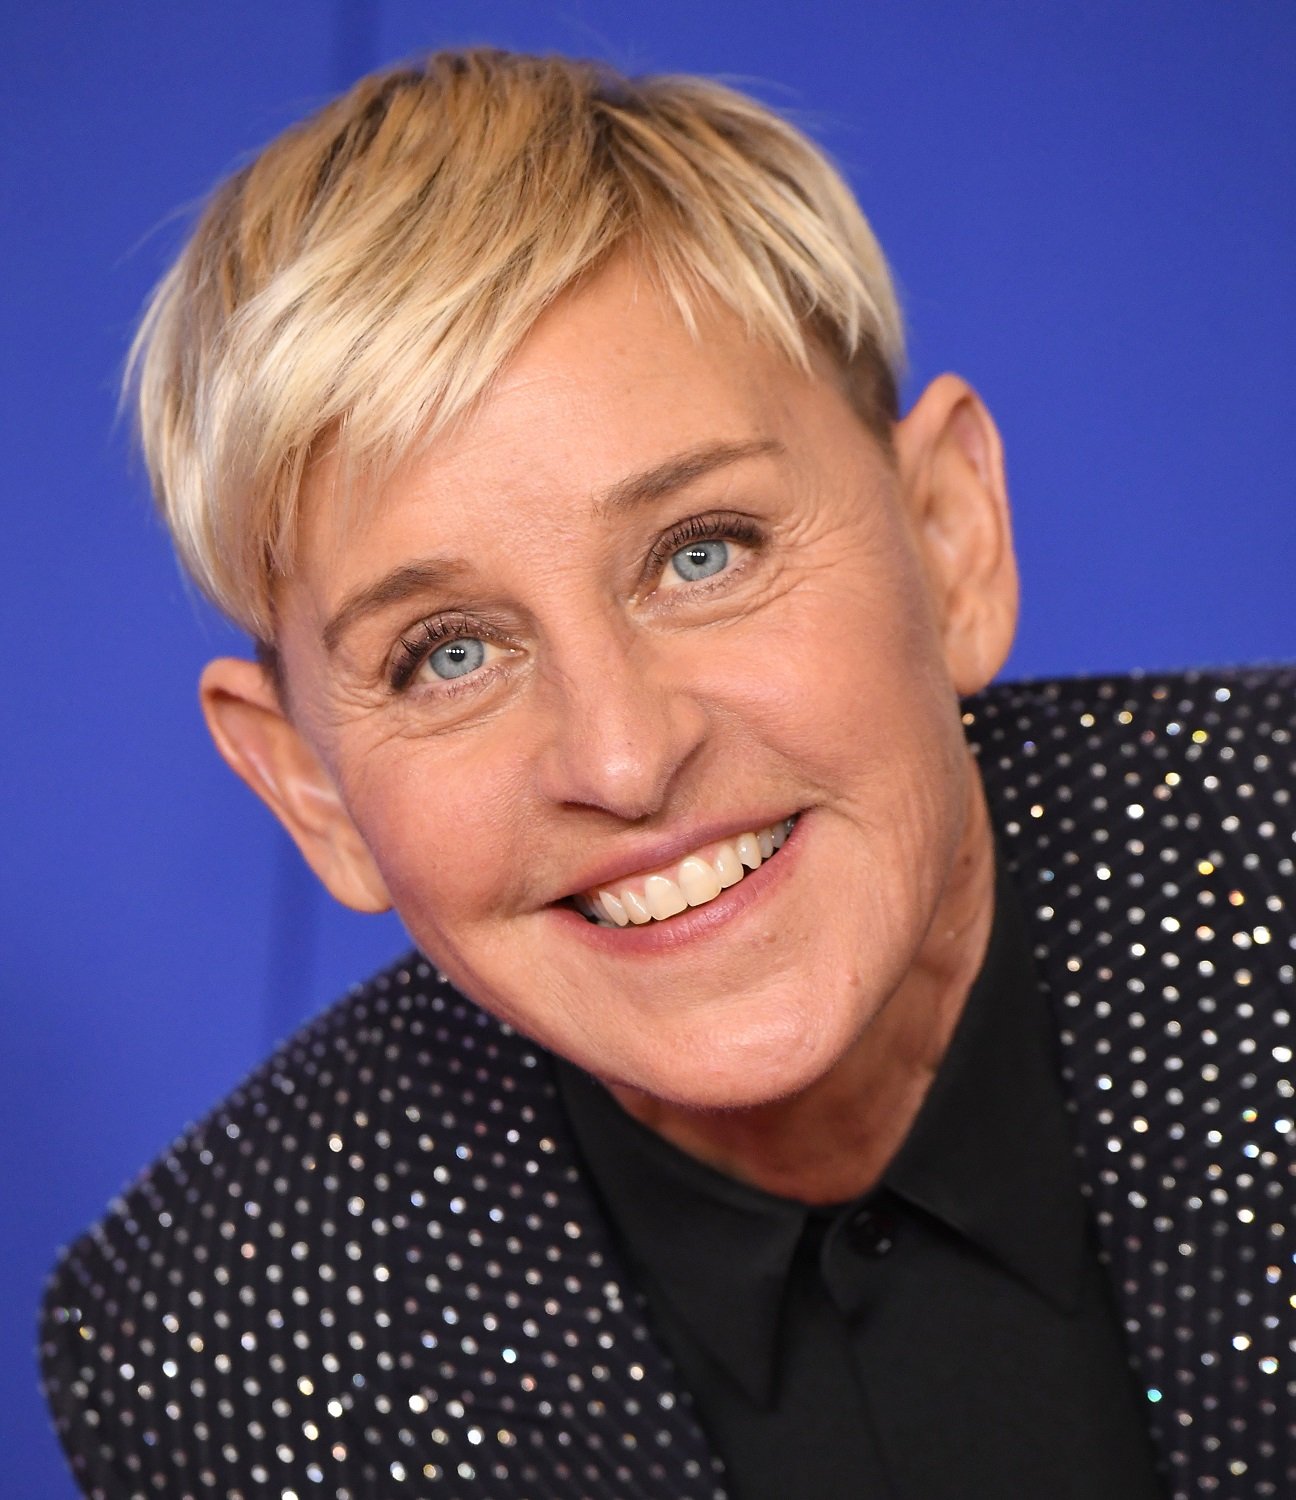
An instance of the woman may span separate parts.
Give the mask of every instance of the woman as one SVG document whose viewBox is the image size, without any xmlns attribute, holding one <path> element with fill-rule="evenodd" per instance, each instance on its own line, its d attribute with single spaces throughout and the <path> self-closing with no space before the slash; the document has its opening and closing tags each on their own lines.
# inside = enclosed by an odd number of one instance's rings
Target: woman
<svg viewBox="0 0 1296 1500">
<path fill-rule="evenodd" d="M 158 1165 L 60 1268 L 47 1304 L 46 1381 L 75 1470 L 91 1495 L 529 1495 L 1162 1493 L 1119 1319 L 1089 1233 L 1030 949 L 994 840 L 1022 838 L 1012 803 L 1033 772 L 1002 760 L 993 817 L 966 738 L 960 699 L 985 689 L 1010 647 L 1017 595 L 998 434 L 972 390 L 944 376 L 898 417 L 899 318 L 883 259 L 849 192 L 806 139 L 748 99 L 695 79 L 628 81 L 587 65 L 474 51 L 377 76 L 285 135 L 220 190 L 148 313 L 135 352 L 142 430 L 156 491 L 182 559 L 209 596 L 257 641 L 256 661 L 216 660 L 203 673 L 202 706 L 222 754 L 280 818 L 331 893 L 359 910 L 397 909 L 421 952 L 309 1027 Z M 1213 1470 L 1242 1459 L 1223 1410 L 1203 1440 Z M 1039 850 L 1075 835 L 1073 818 L 1040 806 Z M 1055 702 L 1047 691 L 1012 700 L 1024 724 Z M 1270 1289 L 1239 1336 L 1266 1336 Z M 1190 1463 L 1177 1435 L 1163 1437 L 1161 1462 Z"/>
</svg>

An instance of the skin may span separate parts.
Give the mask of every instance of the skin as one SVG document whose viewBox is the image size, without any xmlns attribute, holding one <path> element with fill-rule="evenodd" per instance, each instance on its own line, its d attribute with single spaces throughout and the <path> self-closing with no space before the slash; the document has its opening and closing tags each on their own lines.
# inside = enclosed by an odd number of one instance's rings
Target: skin
<svg viewBox="0 0 1296 1500">
<path fill-rule="evenodd" d="M 892 454 L 862 425 L 826 355 L 803 374 L 716 307 L 693 335 L 628 259 L 569 293 L 541 319 L 482 403 L 355 508 L 336 506 L 328 455 L 307 476 L 297 563 L 275 598 L 285 701 L 254 663 L 223 658 L 203 674 L 203 709 L 221 752 L 280 817 L 333 895 L 362 911 L 394 905 L 418 944 L 478 1003 L 604 1080 L 626 1109 L 694 1155 L 762 1188 L 809 1202 L 837 1202 L 869 1188 L 906 1135 L 983 957 L 993 908 L 993 847 L 981 789 L 961 733 L 956 696 L 982 688 L 1004 661 L 1015 625 L 1016 591 L 999 438 L 985 409 L 963 381 L 941 376 L 895 428 Z M 586 924 L 562 900 L 599 879 L 648 869 L 703 843 L 796 813 L 800 821 L 784 850 L 716 902 L 654 927 L 609 931 Z M 446 684 L 425 663 L 402 691 L 389 684 L 392 657 L 449 615 L 449 632 L 489 641 L 482 668 Z M 693 517 L 729 539 L 728 566 L 699 584 L 683 581 L 669 560 Z M 328 630 L 349 601 L 435 557 L 437 574 Z M 655 470 L 657 483 L 630 499 L 627 480 Z M 661 466 L 705 452 L 705 465 Z"/>
</svg>

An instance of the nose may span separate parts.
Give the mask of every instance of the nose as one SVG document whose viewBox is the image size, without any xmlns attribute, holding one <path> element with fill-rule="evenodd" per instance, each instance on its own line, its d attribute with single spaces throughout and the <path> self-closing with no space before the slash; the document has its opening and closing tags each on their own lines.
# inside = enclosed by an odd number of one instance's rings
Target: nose
<svg viewBox="0 0 1296 1500">
<path fill-rule="evenodd" d="M 595 808 L 628 823 L 649 818 L 666 804 L 672 785 L 703 743 L 708 728 L 705 707 L 691 691 L 684 668 L 688 653 L 672 653 L 669 639 L 654 643 L 604 635 L 593 650 L 586 641 L 575 651 L 552 657 L 544 670 L 543 707 L 545 730 L 538 762 L 539 792 L 551 802 Z"/>
</svg>

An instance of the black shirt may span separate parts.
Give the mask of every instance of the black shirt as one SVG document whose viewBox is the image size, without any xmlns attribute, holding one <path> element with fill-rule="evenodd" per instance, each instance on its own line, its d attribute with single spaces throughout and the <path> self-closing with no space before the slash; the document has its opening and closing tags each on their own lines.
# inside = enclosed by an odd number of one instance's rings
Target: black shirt
<svg viewBox="0 0 1296 1500">
<path fill-rule="evenodd" d="M 1093 1246 L 1043 1005 L 1014 893 L 1001 876 L 987 958 L 910 1134 L 875 1190 L 839 1208 L 813 1208 L 751 1188 L 684 1154 L 628 1116 L 601 1086 L 567 1063 L 559 1066 L 560 1089 L 574 1133 L 658 1328 L 727 1467 L 733 1500 L 1026 1500 L 1151 1500 L 1164 1495 L 1107 1282 Z"/>
</svg>

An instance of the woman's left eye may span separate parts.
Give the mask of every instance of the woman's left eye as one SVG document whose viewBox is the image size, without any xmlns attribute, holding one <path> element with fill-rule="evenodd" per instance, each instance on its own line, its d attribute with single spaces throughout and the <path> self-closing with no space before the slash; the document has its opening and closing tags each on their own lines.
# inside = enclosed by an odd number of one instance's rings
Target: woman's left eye
<svg viewBox="0 0 1296 1500">
<path fill-rule="evenodd" d="M 719 587 L 743 576 L 767 541 L 764 534 L 754 519 L 738 513 L 723 512 L 692 517 L 662 536 L 650 552 L 646 573 L 654 592 L 679 593 L 681 597 L 677 602 L 693 597 L 692 589 L 714 582 Z"/>
<path fill-rule="evenodd" d="M 729 544 L 720 538 L 692 542 L 676 551 L 670 559 L 670 567 L 683 582 L 694 582 L 704 580 L 720 573 L 728 566 L 730 558 Z"/>
</svg>

